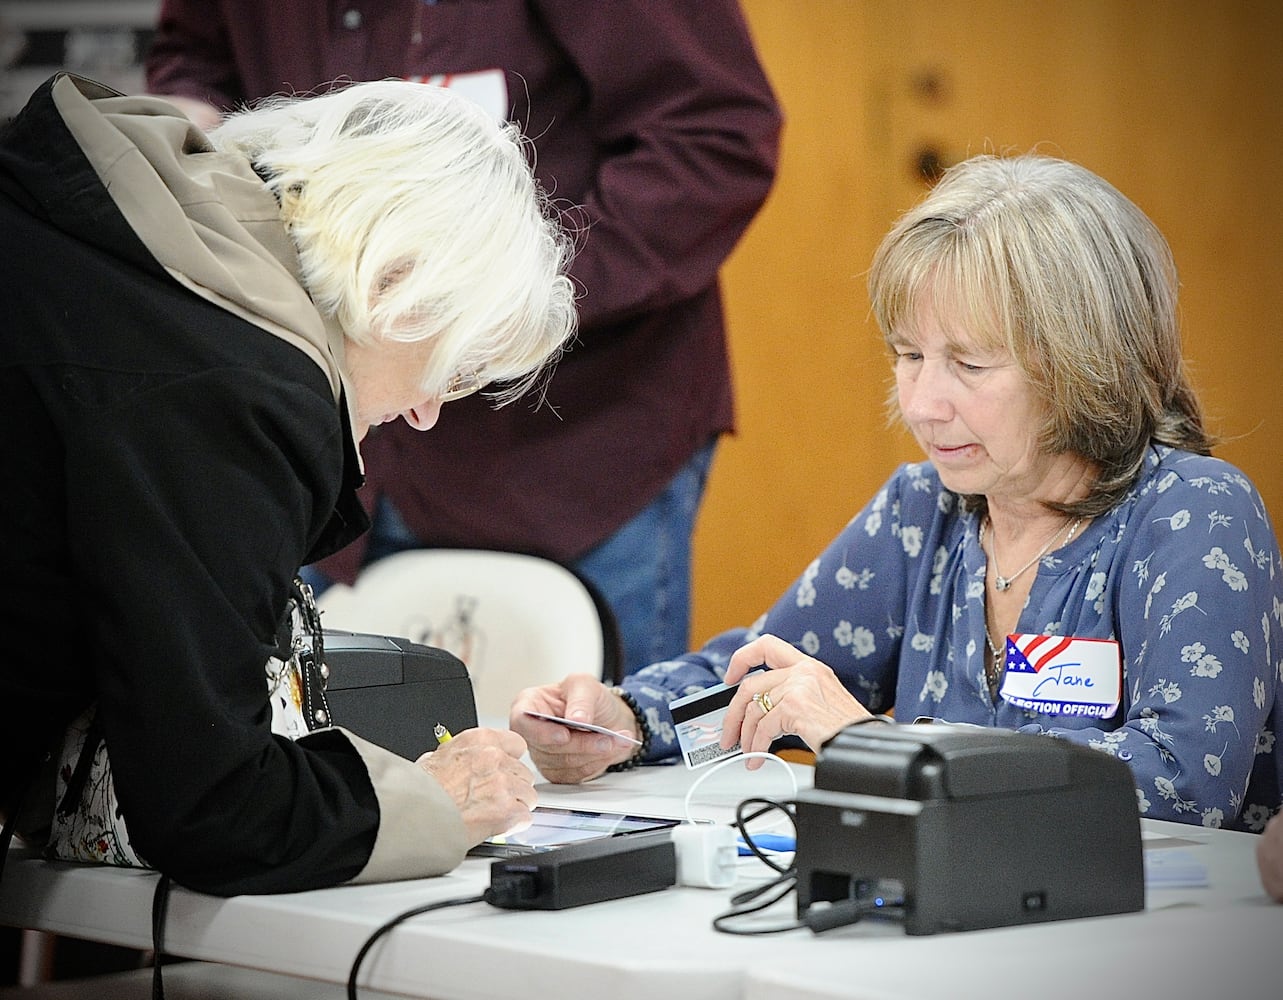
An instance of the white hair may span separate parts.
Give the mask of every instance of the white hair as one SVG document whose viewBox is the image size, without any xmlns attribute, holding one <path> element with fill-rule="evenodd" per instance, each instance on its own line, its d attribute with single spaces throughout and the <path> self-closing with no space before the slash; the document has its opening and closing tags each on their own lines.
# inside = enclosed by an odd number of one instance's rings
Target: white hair
<svg viewBox="0 0 1283 1000">
<path fill-rule="evenodd" d="M 441 392 L 455 374 L 476 371 L 487 381 L 511 383 L 496 396 L 506 401 L 523 393 L 564 346 L 576 327 L 573 287 L 565 272 L 572 254 L 571 241 L 535 179 L 518 126 L 499 124 L 476 104 L 443 88 L 396 79 L 357 84 L 308 98 L 274 97 L 230 116 L 208 135 L 215 148 L 243 153 L 274 192 L 299 255 L 303 281 L 319 310 L 334 317 L 351 340 L 368 345 L 384 338 L 410 342 L 432 337 L 434 345 L 422 386 L 429 393 Z"/>
</svg>

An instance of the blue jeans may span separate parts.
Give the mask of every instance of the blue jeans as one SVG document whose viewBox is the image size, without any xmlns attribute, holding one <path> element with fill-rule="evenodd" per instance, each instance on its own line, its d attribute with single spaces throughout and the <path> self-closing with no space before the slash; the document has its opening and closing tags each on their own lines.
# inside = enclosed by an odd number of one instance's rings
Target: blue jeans
<svg viewBox="0 0 1283 1000">
<path fill-rule="evenodd" d="M 627 673 L 688 651 L 690 643 L 691 537 L 716 445 L 715 440 L 699 450 L 645 509 L 572 564 L 572 568 L 589 580 L 614 611 L 622 645 L 624 669 Z M 381 497 L 375 510 L 365 560 L 367 564 L 398 551 L 423 547 L 387 499 Z M 313 566 L 304 567 L 300 574 L 318 595 L 333 582 Z"/>
</svg>

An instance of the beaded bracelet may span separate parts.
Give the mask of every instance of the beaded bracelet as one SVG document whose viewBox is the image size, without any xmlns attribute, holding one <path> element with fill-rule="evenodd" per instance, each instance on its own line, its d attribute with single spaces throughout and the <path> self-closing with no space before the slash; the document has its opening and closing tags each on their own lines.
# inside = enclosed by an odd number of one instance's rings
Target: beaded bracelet
<svg viewBox="0 0 1283 1000">
<path fill-rule="evenodd" d="M 628 770 L 638 766 L 649 750 L 652 738 L 651 729 L 641 708 L 634 696 L 619 686 L 614 686 L 610 688 L 611 693 L 621 698 L 633 714 L 637 722 L 642 742 L 630 759 L 607 766 L 607 772 L 619 772 Z"/>
</svg>

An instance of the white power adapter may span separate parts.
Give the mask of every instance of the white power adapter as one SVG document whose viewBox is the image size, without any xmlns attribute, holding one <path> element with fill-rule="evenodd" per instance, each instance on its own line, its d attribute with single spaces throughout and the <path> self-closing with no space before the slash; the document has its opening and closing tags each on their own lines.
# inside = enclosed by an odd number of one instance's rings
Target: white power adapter
<svg viewBox="0 0 1283 1000">
<path fill-rule="evenodd" d="M 683 823 L 672 828 L 672 840 L 675 846 L 677 865 L 677 884 L 687 886 L 714 888 L 728 888 L 735 882 L 737 874 L 738 852 L 735 829 L 729 825 L 696 823 Z"/>
</svg>

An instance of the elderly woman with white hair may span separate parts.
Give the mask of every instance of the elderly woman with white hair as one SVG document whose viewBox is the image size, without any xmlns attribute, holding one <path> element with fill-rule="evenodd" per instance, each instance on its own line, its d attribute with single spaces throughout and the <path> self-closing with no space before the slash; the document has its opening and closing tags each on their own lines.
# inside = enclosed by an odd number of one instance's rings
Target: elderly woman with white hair
<svg viewBox="0 0 1283 1000">
<path fill-rule="evenodd" d="M 363 83 L 307 99 L 277 99 L 234 115 L 206 136 L 161 99 L 122 96 L 91 82 L 59 74 L 0 133 L 0 273 L 7 313 L 0 345 L 0 393 L 6 402 L 0 451 L 8 485 L 0 498 L 1 609 L 9 650 L 0 662 L 0 812 L 27 837 L 48 828 L 56 779 L 61 816 L 83 808 L 68 789 L 96 795 L 109 777 L 115 788 L 95 849 L 106 860 L 144 861 L 194 889 L 223 894 L 299 890 L 345 882 L 437 875 L 456 867 L 470 846 L 526 820 L 536 798 L 522 740 L 512 732 L 474 729 L 411 762 L 333 726 L 292 739 L 275 731 L 263 672 L 308 606 L 296 569 L 341 547 L 369 523 L 354 493 L 363 479 L 357 445 L 370 426 L 400 417 L 421 430 L 432 427 L 444 402 L 490 385 L 497 406 L 534 387 L 575 330 L 569 239 L 533 177 L 520 134 L 442 89 L 398 81 Z M 103 740 L 90 783 L 53 776 L 70 723 L 88 718 Z"/>
<path fill-rule="evenodd" d="M 1152 818 L 1261 831 L 1283 794 L 1283 566 L 1275 533 L 1258 491 L 1240 470 L 1216 457 L 1182 359 L 1176 273 L 1166 240 L 1141 210 L 1108 182 L 1080 166 L 1047 156 L 975 157 L 958 165 L 886 235 L 873 259 L 868 288 L 893 366 L 892 414 L 913 433 L 927 461 L 902 466 L 755 625 L 717 636 L 700 650 L 627 677 L 620 695 L 584 675 L 521 693 L 511 715 L 544 776 L 568 782 L 677 752 L 669 701 L 723 681 L 738 686 L 725 717 L 720 747 L 762 751 L 788 733 L 817 750 L 843 727 L 891 710 L 902 724 L 922 719 L 1013 729 L 1073 741 L 1125 759 L 1134 774 L 1139 812 Z M 593 722 L 642 737 L 643 750 L 524 716 L 526 709 Z M 834 476 L 852 456 L 834 456 Z"/>
</svg>

